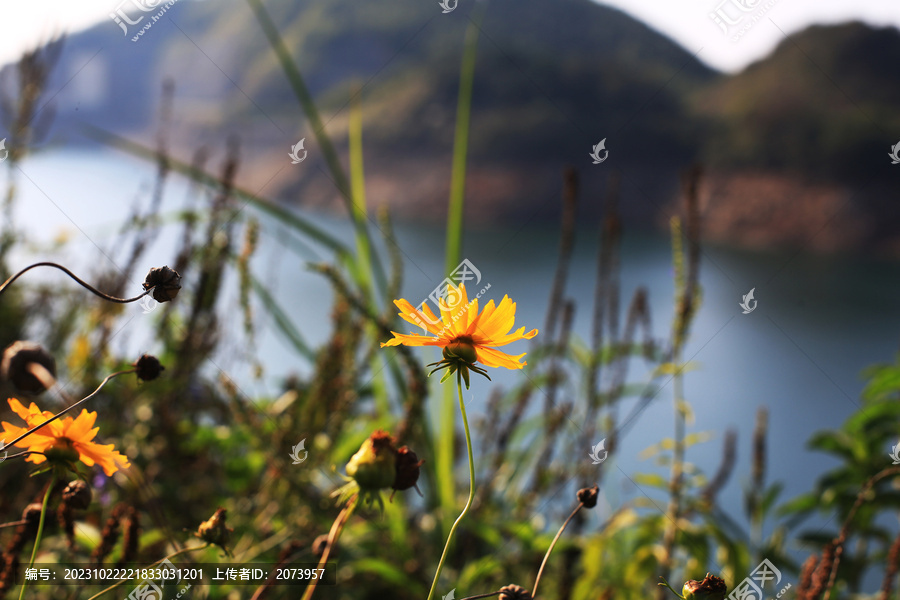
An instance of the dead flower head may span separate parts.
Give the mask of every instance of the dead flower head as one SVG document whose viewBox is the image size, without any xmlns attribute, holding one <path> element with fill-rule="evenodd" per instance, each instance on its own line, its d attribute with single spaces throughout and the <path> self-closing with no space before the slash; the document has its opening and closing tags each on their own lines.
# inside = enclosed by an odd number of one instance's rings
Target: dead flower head
<svg viewBox="0 0 900 600">
<path fill-rule="evenodd" d="M 727 589 L 725 582 L 722 578 L 708 574 L 702 581 L 692 580 L 685 581 L 682 591 L 682 595 L 685 600 L 724 600 L 726 595 Z"/>
<path fill-rule="evenodd" d="M 226 527 L 226 510 L 220 507 L 210 519 L 200 524 L 197 531 L 194 536 L 210 544 L 218 546 L 229 556 L 230 552 L 227 546 L 233 529 Z"/>
<path fill-rule="evenodd" d="M 161 303 L 173 300 L 177 295 L 181 288 L 181 276 L 174 270 L 165 265 L 164 267 L 152 268 L 147 275 L 142 285 L 145 291 L 152 290 L 151 294 L 154 299 Z"/>
</svg>

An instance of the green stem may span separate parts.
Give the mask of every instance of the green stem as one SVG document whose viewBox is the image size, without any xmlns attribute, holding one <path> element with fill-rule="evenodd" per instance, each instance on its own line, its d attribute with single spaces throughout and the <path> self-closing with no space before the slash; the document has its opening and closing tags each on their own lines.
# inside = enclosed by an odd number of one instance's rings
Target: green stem
<svg viewBox="0 0 900 600">
<path fill-rule="evenodd" d="M 36 557 L 42 536 L 44 523 L 47 510 L 46 510 L 50 495 L 57 481 L 57 475 L 54 469 L 49 485 L 44 496 L 39 524 L 29 565 L 29 568 L 33 568 Z M 27 578 L 23 583 L 20 591 L 19 600 L 22 600 L 27 586 Z"/>
<path fill-rule="evenodd" d="M 473 453 L 470 433 L 462 392 L 462 381 L 461 373 L 458 369 L 457 374 L 457 384 L 459 404 L 463 422 L 467 447 L 469 470 L 470 488 L 466 504 L 462 511 L 450 529 L 441 558 L 439 562 L 427 600 L 433 600 L 440 576 L 455 532 L 460 522 L 466 514 L 474 499 L 475 474 Z"/>
</svg>

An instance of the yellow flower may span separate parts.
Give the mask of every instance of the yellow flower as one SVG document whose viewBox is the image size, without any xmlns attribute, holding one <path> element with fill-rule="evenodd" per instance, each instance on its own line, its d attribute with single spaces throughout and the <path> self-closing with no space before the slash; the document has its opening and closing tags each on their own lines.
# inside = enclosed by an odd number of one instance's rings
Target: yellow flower
<svg viewBox="0 0 900 600">
<path fill-rule="evenodd" d="M 106 475 L 110 476 L 120 468 L 128 468 L 130 464 L 127 457 L 116 451 L 113 445 L 101 445 L 91 441 L 100 429 L 93 427 L 97 416 L 96 412 L 88 412 L 84 408 L 76 419 L 68 416 L 52 421 L 14 445 L 40 454 L 30 454 L 25 460 L 38 464 L 55 457 L 73 462 L 79 459 L 89 467 L 96 464 L 102 467 Z M 29 430 L 45 422 L 54 416 L 50 411 L 41 411 L 33 401 L 27 409 L 15 397 L 7 400 L 12 410 L 26 423 L 26 427 L 19 427 L 2 421 L 3 439 L 15 439 Z"/>
<path fill-rule="evenodd" d="M 438 363 L 438 369 L 448 367 L 450 373 L 460 368 L 468 383 L 467 368 L 487 376 L 485 370 L 475 366 L 476 361 L 487 367 L 503 367 L 509 369 L 521 369 L 528 363 L 519 361 L 526 354 L 510 355 L 495 348 L 523 339 L 530 339 L 537 335 L 538 329 L 533 329 L 526 334 L 524 326 L 510 333 L 515 322 L 516 304 L 506 295 L 498 306 L 491 299 L 480 313 L 478 299 L 468 300 L 465 285 L 461 284 L 458 288 L 450 286 L 448 297 L 457 298 L 458 302 L 452 307 L 442 300 L 439 304 L 441 319 L 437 318 L 426 304 L 419 313 L 406 299 L 395 300 L 395 304 L 401 311 L 398 315 L 409 323 L 425 327 L 433 336 L 392 332 L 395 337 L 380 346 L 442 346 L 444 359 Z"/>
</svg>

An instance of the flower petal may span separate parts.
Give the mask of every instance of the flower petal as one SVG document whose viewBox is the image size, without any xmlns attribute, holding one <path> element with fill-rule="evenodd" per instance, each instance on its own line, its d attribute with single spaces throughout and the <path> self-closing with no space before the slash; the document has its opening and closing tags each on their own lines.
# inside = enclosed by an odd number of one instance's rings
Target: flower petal
<svg viewBox="0 0 900 600">
<path fill-rule="evenodd" d="M 478 360 L 486 366 L 493 367 L 504 367 L 508 369 L 521 369 L 528 363 L 520 363 L 519 361 L 526 353 L 513 356 L 492 348 L 477 346 L 476 351 L 478 356 Z"/>
<path fill-rule="evenodd" d="M 95 422 L 97 417 L 97 412 L 89 412 L 85 409 L 81 409 L 83 410 L 75 420 L 68 424 L 63 436 L 74 441 L 91 441 L 99 430 L 99 428 L 93 428 Z"/>
<path fill-rule="evenodd" d="M 524 333 L 524 327 L 521 327 L 513 333 L 496 338 L 487 339 L 481 342 L 483 345 L 492 347 L 501 346 L 524 339 L 531 339 L 537 335 L 539 330 L 533 329 L 527 333 Z"/>
<path fill-rule="evenodd" d="M 127 457 L 116 451 L 114 444 L 102 445 L 91 442 L 81 442 L 77 441 L 73 443 L 80 456 L 81 461 L 92 467 L 95 463 L 101 466 L 107 476 L 110 476 L 118 470 L 131 467 Z"/>
<path fill-rule="evenodd" d="M 507 296 L 504 297 L 500 303 L 487 319 L 483 317 L 478 325 L 477 332 L 479 340 L 492 339 L 504 336 L 511 330 L 515 322 L 515 303 Z"/>
<path fill-rule="evenodd" d="M 442 322 L 432 311 L 428 305 L 423 303 L 421 311 L 417 309 L 410 303 L 406 299 L 394 300 L 394 304 L 402 311 L 398 315 L 408 322 L 416 326 L 423 327 L 432 334 L 439 335 L 442 326 Z"/>
<path fill-rule="evenodd" d="M 395 337 L 381 344 L 381 347 L 385 347 L 402 345 L 413 346 L 441 346 L 446 345 L 447 341 L 441 338 L 428 336 L 424 336 L 416 334 L 402 334 L 391 331 Z"/>
</svg>

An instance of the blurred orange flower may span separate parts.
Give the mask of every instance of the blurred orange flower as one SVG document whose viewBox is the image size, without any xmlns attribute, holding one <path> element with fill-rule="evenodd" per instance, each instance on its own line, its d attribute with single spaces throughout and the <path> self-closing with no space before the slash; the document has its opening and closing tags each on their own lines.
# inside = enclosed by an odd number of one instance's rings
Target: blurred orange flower
<svg viewBox="0 0 900 600">
<path fill-rule="evenodd" d="M 98 413 L 84 410 L 75 418 L 67 416 L 49 423 L 14 445 L 40 454 L 30 454 L 25 460 L 38 464 L 45 462 L 48 456 L 74 460 L 79 459 L 89 467 L 98 464 L 108 477 L 121 468 L 128 468 L 130 464 L 127 457 L 116 451 L 114 445 L 101 445 L 91 441 L 100 429 L 93 427 Z M 54 416 L 50 411 L 41 411 L 33 401 L 27 409 L 16 398 L 10 398 L 8 402 L 12 410 L 26 423 L 26 427 L 19 427 L 6 422 L 2 422 L 4 440 L 17 438 L 29 430 L 45 422 Z"/>
</svg>

